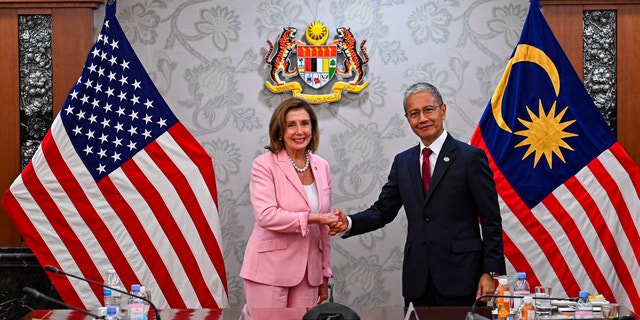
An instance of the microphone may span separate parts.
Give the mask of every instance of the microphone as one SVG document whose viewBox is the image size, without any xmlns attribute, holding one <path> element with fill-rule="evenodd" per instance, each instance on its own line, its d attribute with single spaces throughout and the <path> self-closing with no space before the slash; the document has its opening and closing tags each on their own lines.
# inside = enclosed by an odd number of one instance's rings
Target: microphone
<svg viewBox="0 0 640 320">
<path fill-rule="evenodd" d="M 306 312 L 301 320 L 360 320 L 359 315 L 355 311 L 344 305 L 333 302 L 333 284 L 329 284 L 329 302 L 325 303 L 315 306 Z"/>
<path fill-rule="evenodd" d="M 479 301 L 485 298 L 519 298 L 521 299 L 525 297 L 521 295 L 505 295 L 487 294 L 483 294 L 476 299 L 473 304 L 470 311 L 467 314 L 466 320 L 492 320 L 476 313 L 476 306 Z M 547 297 L 543 297 L 532 295 L 532 299 L 548 300 L 552 300 L 571 301 L 576 302 L 579 298 L 569 298 Z"/>
<path fill-rule="evenodd" d="M 47 300 L 56 304 L 63 306 L 68 309 L 72 309 L 73 310 L 84 314 L 92 317 L 95 319 L 104 319 L 104 316 L 99 316 L 88 311 L 65 303 L 64 302 L 45 295 L 38 291 L 32 288 L 28 287 L 23 287 L 23 291 L 32 295 L 36 298 L 41 299 Z"/>
<path fill-rule="evenodd" d="M 84 278 L 68 273 L 58 268 L 49 265 L 45 266 L 45 270 L 50 271 L 48 272 L 63 274 L 67 276 L 75 278 L 86 282 L 124 294 L 130 296 L 138 298 L 144 301 L 149 303 L 149 304 L 154 310 L 156 319 L 161 320 L 160 315 L 156 306 L 148 298 L 140 296 L 134 296 L 129 292 L 100 283 L 99 282 Z"/>
</svg>

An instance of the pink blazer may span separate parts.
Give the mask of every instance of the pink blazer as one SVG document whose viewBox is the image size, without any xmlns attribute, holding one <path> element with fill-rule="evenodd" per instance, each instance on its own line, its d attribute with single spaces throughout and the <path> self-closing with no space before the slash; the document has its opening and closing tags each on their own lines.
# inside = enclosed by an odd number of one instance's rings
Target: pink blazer
<svg viewBox="0 0 640 320">
<path fill-rule="evenodd" d="M 307 223 L 310 206 L 302 184 L 284 150 L 277 153 L 267 152 L 259 156 L 253 161 L 250 182 L 250 195 L 255 221 L 253 230 L 247 244 L 240 274 L 242 278 L 256 282 L 275 286 L 290 287 L 299 284 L 308 270 L 308 282 L 314 286 L 320 285 L 325 277 L 331 277 L 330 260 L 330 239 L 328 226 Z M 313 153 L 310 157 L 310 168 L 313 172 L 318 194 L 319 212 L 324 213 L 331 212 L 331 177 L 328 162 Z"/>
</svg>

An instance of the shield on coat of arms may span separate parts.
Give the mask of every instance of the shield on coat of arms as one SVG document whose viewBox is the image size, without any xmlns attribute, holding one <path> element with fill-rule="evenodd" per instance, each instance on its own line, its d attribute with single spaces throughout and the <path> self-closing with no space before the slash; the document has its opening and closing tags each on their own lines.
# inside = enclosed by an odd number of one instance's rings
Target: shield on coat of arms
<svg viewBox="0 0 640 320">
<path fill-rule="evenodd" d="M 307 84 L 316 89 L 319 89 L 330 81 L 335 73 L 337 61 L 337 45 L 298 45 L 297 48 L 298 74 Z"/>
</svg>

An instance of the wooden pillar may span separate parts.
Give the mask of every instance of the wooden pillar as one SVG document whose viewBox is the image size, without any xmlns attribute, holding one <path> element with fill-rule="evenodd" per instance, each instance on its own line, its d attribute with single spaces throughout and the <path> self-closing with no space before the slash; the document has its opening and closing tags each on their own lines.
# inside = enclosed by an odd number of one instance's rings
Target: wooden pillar
<svg viewBox="0 0 640 320">
<path fill-rule="evenodd" d="M 0 151 L 2 155 L 0 159 L 0 198 L 4 197 L 4 193 L 20 173 L 20 110 L 19 43 L 19 15 L 50 15 L 52 32 L 51 53 L 53 111 L 55 115 L 62 106 L 71 88 L 80 75 L 88 52 L 93 44 L 93 20 L 94 10 L 102 4 L 103 0 L 14 1 L 0 0 L 0 61 L 1 75 L 0 80 Z M 26 246 L 16 228 L 4 209 L 0 207 L 0 247 Z"/>
</svg>

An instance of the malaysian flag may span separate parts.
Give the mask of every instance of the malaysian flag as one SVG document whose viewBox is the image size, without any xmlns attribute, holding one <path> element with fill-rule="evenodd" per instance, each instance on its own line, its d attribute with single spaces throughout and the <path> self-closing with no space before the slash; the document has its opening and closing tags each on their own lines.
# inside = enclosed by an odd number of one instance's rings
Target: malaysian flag
<svg viewBox="0 0 640 320">
<path fill-rule="evenodd" d="M 150 79 L 126 38 L 115 16 L 116 4 L 107 2 L 102 30 L 87 59 L 82 73 L 31 161 L 5 193 L 3 205 L 41 265 L 53 265 L 69 273 L 100 282 L 108 269 L 114 268 L 128 289 L 136 282 L 146 286 L 152 294 L 152 301 L 160 308 L 228 308 L 226 273 L 222 252 L 221 236 L 213 162 L 201 145 L 176 118 Z M 61 297 L 68 304 L 92 309 L 102 304 L 102 288 L 54 273 L 50 278 Z"/>
<path fill-rule="evenodd" d="M 532 286 L 543 284 L 552 287 L 552 295 L 575 297 L 582 290 L 588 290 L 592 295 L 601 294 L 608 299 L 636 311 L 640 310 L 640 170 L 623 149 L 609 128 L 553 35 L 540 10 L 538 1 L 532 1 L 519 42 L 470 142 L 484 149 L 490 160 L 498 190 L 503 220 L 505 256 L 517 271 L 525 271 Z"/>
</svg>

